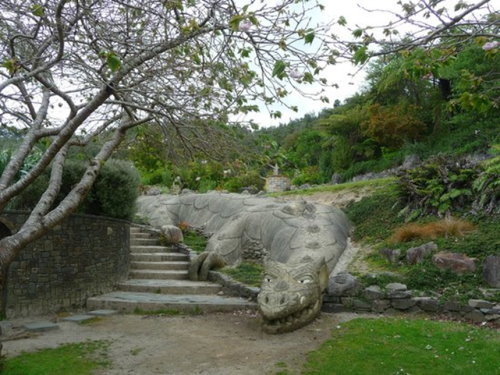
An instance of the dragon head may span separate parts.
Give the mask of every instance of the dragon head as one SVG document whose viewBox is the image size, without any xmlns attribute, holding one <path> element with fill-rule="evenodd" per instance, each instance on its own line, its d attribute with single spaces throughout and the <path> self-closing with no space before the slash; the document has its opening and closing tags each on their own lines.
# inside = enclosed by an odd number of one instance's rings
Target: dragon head
<svg viewBox="0 0 500 375">
<path fill-rule="evenodd" d="M 328 273 L 326 265 L 323 259 L 314 259 L 305 256 L 300 262 L 293 264 L 285 264 L 269 260 L 265 264 L 265 274 L 258 297 L 259 309 L 263 318 L 263 330 L 269 333 L 280 333 L 292 331 L 310 323 L 320 312 L 322 300 L 322 293 L 328 284 Z"/>
</svg>

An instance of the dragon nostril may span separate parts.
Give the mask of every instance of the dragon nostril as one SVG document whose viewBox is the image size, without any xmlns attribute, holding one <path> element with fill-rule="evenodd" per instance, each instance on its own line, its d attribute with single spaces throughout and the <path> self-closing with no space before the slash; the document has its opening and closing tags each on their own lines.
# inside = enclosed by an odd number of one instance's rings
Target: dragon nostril
<svg viewBox="0 0 500 375">
<path fill-rule="evenodd" d="M 265 298 L 265 303 L 268 304 L 269 302 L 269 298 L 267 295 Z"/>
<path fill-rule="evenodd" d="M 282 296 L 280 300 L 280 304 L 284 304 L 285 302 L 285 296 Z"/>
</svg>

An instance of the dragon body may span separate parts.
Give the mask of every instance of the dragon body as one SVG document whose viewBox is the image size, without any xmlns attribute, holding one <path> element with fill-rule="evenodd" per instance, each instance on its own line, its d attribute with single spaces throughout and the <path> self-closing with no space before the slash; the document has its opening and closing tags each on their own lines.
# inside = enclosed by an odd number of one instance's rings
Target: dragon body
<svg viewBox="0 0 500 375">
<path fill-rule="evenodd" d="M 266 332 L 275 333 L 291 331 L 309 323 L 320 313 L 322 294 L 328 284 L 328 277 L 347 245 L 350 226 L 345 214 L 335 207 L 308 203 L 304 201 L 286 202 L 271 198 L 213 192 L 204 194 L 189 193 L 173 196 L 143 196 L 138 199 L 138 213 L 155 226 L 174 225 L 184 222 L 203 231 L 210 238 L 205 251 L 192 261 L 189 274 L 192 280 L 206 280 L 210 269 L 223 264 L 236 265 L 244 259 L 260 260 L 265 264 L 265 274 L 257 300 L 263 319 L 263 327 Z"/>
</svg>

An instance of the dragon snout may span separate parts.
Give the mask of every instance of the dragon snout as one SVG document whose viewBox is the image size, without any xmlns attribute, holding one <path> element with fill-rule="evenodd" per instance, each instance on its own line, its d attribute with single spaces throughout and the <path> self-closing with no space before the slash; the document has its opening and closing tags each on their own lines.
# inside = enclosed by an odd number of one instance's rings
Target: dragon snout
<svg viewBox="0 0 500 375">
<path fill-rule="evenodd" d="M 274 319 L 282 317 L 288 315 L 293 310 L 293 306 L 297 304 L 296 298 L 288 293 L 270 292 L 261 292 L 258 297 L 258 301 L 259 307 L 262 313 L 266 318 L 270 319 Z"/>
</svg>

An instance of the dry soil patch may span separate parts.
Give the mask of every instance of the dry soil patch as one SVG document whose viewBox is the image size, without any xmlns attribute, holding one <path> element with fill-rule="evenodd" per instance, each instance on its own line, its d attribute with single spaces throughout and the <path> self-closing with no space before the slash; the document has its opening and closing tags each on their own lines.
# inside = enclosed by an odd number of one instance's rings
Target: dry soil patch
<svg viewBox="0 0 500 375">
<path fill-rule="evenodd" d="M 107 317 L 88 325 L 83 325 L 67 322 L 59 322 L 61 329 L 43 333 L 35 337 L 4 342 L 4 354 L 10 357 L 25 351 L 33 351 L 44 348 L 56 347 L 60 344 L 90 340 L 111 340 L 109 351 L 111 366 L 98 374 L 112 375 L 135 374 L 139 375 L 162 374 L 215 374 L 219 375 L 250 374 L 273 374 L 280 370 L 275 364 L 282 362 L 286 364 L 286 368 L 291 374 L 299 373 L 307 353 L 315 349 L 330 336 L 330 331 L 343 322 L 361 316 L 353 313 L 327 314 L 323 313 L 315 322 L 304 328 L 290 333 L 278 335 L 269 335 L 261 331 L 258 317 L 251 312 L 237 312 L 191 316 L 154 316 L 118 315 Z"/>
</svg>

